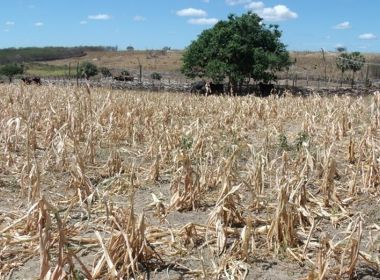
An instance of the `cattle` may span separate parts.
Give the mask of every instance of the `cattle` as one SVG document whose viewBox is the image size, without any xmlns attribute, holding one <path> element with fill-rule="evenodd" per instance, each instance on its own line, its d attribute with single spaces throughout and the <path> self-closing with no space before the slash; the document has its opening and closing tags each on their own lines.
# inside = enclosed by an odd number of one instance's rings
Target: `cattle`
<svg viewBox="0 0 380 280">
<path fill-rule="evenodd" d="M 196 93 L 200 94 L 198 93 L 205 94 L 206 92 L 206 83 L 203 79 L 202 81 L 198 81 L 192 84 L 190 90 L 191 93 Z"/>
<path fill-rule="evenodd" d="M 219 83 L 215 83 L 211 82 L 209 83 L 210 93 L 211 94 L 223 94 L 224 92 L 224 84 Z"/>
<path fill-rule="evenodd" d="M 130 81 L 134 81 L 134 77 L 130 76 L 127 76 L 121 75 L 119 76 L 114 76 L 113 79 L 119 81 L 125 81 L 123 82 Z"/>
<path fill-rule="evenodd" d="M 274 89 L 274 85 L 272 84 L 268 84 L 260 82 L 259 85 L 260 95 L 261 97 L 265 97 L 270 95 Z"/>
<path fill-rule="evenodd" d="M 41 78 L 37 77 L 24 77 L 21 79 L 25 84 L 29 85 L 32 84 L 41 85 Z"/>
</svg>

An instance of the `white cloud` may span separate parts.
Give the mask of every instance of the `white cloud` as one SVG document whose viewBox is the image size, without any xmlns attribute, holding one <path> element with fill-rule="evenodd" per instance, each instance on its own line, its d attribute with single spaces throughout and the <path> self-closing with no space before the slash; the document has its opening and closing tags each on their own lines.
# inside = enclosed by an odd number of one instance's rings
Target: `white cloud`
<svg viewBox="0 0 380 280">
<path fill-rule="evenodd" d="M 351 27 L 350 23 L 347 21 L 340 23 L 334 26 L 333 28 L 336 29 L 350 29 Z"/>
<path fill-rule="evenodd" d="M 79 24 L 84 25 L 88 23 L 86 20 L 83 20 L 79 22 L 81 23 Z"/>
<path fill-rule="evenodd" d="M 90 15 L 89 14 L 88 19 L 95 20 L 107 20 L 111 19 L 111 16 L 107 14 L 98 14 L 96 15 Z"/>
<path fill-rule="evenodd" d="M 197 19 L 191 18 L 193 19 L 189 19 L 188 22 L 189 24 L 198 25 L 212 25 L 216 24 L 219 20 L 215 18 L 195 18 Z"/>
<path fill-rule="evenodd" d="M 277 6 L 260 9 L 256 11 L 259 16 L 268 21 L 282 21 L 287 20 L 294 19 L 298 18 L 298 14 L 292 11 L 287 7 L 284 5 L 275 5 Z"/>
<path fill-rule="evenodd" d="M 252 2 L 252 0 L 226 0 L 226 2 L 225 0 L 226 4 L 231 6 L 240 5 L 248 4 Z"/>
<path fill-rule="evenodd" d="M 209 3 L 211 1 L 209 0 L 201 0 L 205 3 Z"/>
<path fill-rule="evenodd" d="M 144 17 L 139 15 L 135 15 L 137 16 L 134 16 L 133 20 L 136 21 L 144 21 L 147 19 Z"/>
<path fill-rule="evenodd" d="M 247 9 L 252 10 L 258 10 L 263 9 L 265 5 L 264 3 L 260 1 L 261 2 L 251 2 L 245 6 Z"/>
<path fill-rule="evenodd" d="M 12 21 L 8 21 L 4 23 L 6 24 L 4 25 L 11 26 L 15 25 L 15 22 Z"/>
<path fill-rule="evenodd" d="M 359 34 L 359 39 L 364 40 L 372 40 L 377 39 L 377 36 L 375 34 L 371 33 L 365 33 L 360 35 Z"/>
<path fill-rule="evenodd" d="M 294 19 L 298 18 L 298 14 L 293 11 L 290 10 L 287 6 L 283 5 L 277 5 L 273 7 L 265 7 L 265 5 L 262 1 L 258 1 L 256 2 L 251 0 L 249 1 L 245 1 L 247 2 L 245 6 L 246 9 L 253 11 L 259 15 L 259 16 L 265 20 L 270 21 L 282 21 L 287 20 Z M 232 2 L 236 2 L 243 3 L 244 0 L 227 0 L 225 1 Z"/>
<path fill-rule="evenodd" d="M 206 17 L 207 15 L 207 14 L 204 10 L 191 8 L 186 8 L 188 9 L 183 9 L 176 12 L 177 15 L 180 16 L 198 17 Z"/>
<path fill-rule="evenodd" d="M 34 24 L 36 27 L 40 27 L 44 26 L 44 23 L 43 22 L 37 22 Z"/>
</svg>

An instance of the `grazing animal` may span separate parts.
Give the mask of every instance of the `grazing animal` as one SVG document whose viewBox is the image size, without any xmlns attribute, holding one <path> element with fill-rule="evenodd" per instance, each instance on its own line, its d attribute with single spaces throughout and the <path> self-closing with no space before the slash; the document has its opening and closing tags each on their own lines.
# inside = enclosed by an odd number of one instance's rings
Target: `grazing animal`
<svg viewBox="0 0 380 280">
<path fill-rule="evenodd" d="M 224 92 L 224 84 L 219 83 L 215 83 L 211 82 L 209 84 L 210 90 L 210 94 L 223 94 Z"/>
<path fill-rule="evenodd" d="M 21 79 L 25 84 L 29 85 L 32 84 L 41 85 L 41 78 L 37 77 L 24 77 Z"/>
<path fill-rule="evenodd" d="M 272 92 L 273 88 L 274 90 L 274 85 L 272 84 L 267 84 L 260 82 L 259 84 L 260 96 L 264 97 L 269 96 Z"/>
<path fill-rule="evenodd" d="M 134 77 L 130 76 L 127 76 L 121 75 L 119 76 L 114 76 L 113 79 L 119 81 L 125 81 L 123 82 L 128 81 L 134 81 Z"/>
<path fill-rule="evenodd" d="M 202 81 L 198 81 L 192 84 L 191 87 L 190 91 L 191 93 L 206 94 L 206 84 L 207 84 L 203 79 Z"/>
</svg>

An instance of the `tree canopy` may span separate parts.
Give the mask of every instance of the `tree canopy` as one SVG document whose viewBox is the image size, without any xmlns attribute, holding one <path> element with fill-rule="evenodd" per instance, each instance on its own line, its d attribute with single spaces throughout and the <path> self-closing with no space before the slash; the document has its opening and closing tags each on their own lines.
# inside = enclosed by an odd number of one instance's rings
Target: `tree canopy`
<svg viewBox="0 0 380 280">
<path fill-rule="evenodd" d="M 213 28 L 205 30 L 199 35 L 198 39 L 192 42 L 186 49 L 182 58 L 183 62 L 182 71 L 188 78 L 203 77 L 208 77 L 216 81 L 221 81 L 226 78 L 234 85 L 248 79 L 252 79 L 266 83 L 276 79 L 275 73 L 280 70 L 290 65 L 289 54 L 284 44 L 280 41 L 281 35 L 277 25 L 268 25 L 264 24 L 259 16 L 251 12 L 241 15 L 243 16 L 230 15 L 226 21 L 219 21 Z"/>
<path fill-rule="evenodd" d="M 22 65 L 12 64 L 8 64 L 3 66 L 0 68 L 0 75 L 3 75 L 8 77 L 10 82 L 12 81 L 12 79 L 15 75 L 19 75 L 24 73 L 24 69 Z"/>
<path fill-rule="evenodd" d="M 337 68 L 341 70 L 342 75 L 342 79 L 343 81 L 343 73 L 348 70 L 352 71 L 351 83 L 354 84 L 355 73 L 361 70 L 365 62 L 365 59 L 363 55 L 359 52 L 345 53 L 346 52 L 342 53 L 337 57 L 336 62 Z M 342 81 L 341 83 L 342 86 Z"/>
</svg>

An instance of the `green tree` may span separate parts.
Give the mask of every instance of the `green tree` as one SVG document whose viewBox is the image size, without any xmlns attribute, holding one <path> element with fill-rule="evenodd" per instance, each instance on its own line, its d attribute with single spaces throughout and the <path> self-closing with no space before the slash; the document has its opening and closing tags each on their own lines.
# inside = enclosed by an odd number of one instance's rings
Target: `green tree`
<svg viewBox="0 0 380 280">
<path fill-rule="evenodd" d="M 89 79 L 89 78 L 98 74 L 98 70 L 97 66 L 90 62 L 84 62 L 80 65 L 79 70 L 79 75 L 84 78 Z"/>
<path fill-rule="evenodd" d="M 337 68 L 341 71 L 341 88 L 343 84 L 343 80 L 344 72 L 350 69 L 349 63 L 350 59 L 350 55 L 347 53 L 341 53 L 336 59 L 336 64 Z"/>
<path fill-rule="evenodd" d="M 336 46 L 336 51 L 339 53 L 343 53 L 347 51 L 347 48 L 343 46 L 338 46 L 337 48 Z"/>
<path fill-rule="evenodd" d="M 280 41 L 281 33 L 278 29 L 278 25 L 267 25 L 262 22 L 262 18 L 251 11 L 239 17 L 231 14 L 226 21 L 219 21 L 213 28 L 203 31 L 186 49 L 183 56 L 183 65 L 181 70 L 183 74 L 190 78 L 201 77 L 208 77 L 217 82 L 227 79 L 235 89 L 236 85 L 241 85 L 244 81 L 248 82 L 252 79 L 266 83 L 276 79 L 275 73 L 280 70 L 290 65 L 289 55 L 284 44 Z"/>
<path fill-rule="evenodd" d="M 24 69 L 23 66 L 15 64 L 7 64 L 9 65 L 4 65 L 4 66 L 0 68 L 0 75 L 8 76 L 9 82 L 12 82 L 13 77 L 16 75 L 20 75 L 24 73 Z"/>
<path fill-rule="evenodd" d="M 352 86 L 354 85 L 355 73 L 361 70 L 364 65 L 365 61 L 365 59 L 363 55 L 359 52 L 352 52 L 349 56 L 349 68 L 352 72 L 352 78 L 351 82 Z"/>
</svg>

